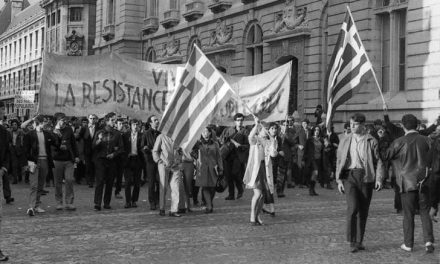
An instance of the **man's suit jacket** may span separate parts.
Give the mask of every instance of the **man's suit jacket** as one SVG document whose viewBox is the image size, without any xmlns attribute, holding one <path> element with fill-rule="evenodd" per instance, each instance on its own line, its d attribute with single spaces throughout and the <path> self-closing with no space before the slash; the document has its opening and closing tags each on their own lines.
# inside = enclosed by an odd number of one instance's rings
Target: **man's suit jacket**
<svg viewBox="0 0 440 264">
<path fill-rule="evenodd" d="M 94 141 L 98 131 L 98 127 L 99 126 L 95 125 L 95 130 L 93 136 L 88 126 L 83 128 L 81 132 L 80 133 L 80 139 L 81 137 L 84 141 L 84 154 L 87 159 L 91 159 L 93 154 L 93 151 L 92 144 Z"/>
<path fill-rule="evenodd" d="M 39 151 L 39 143 L 37 134 L 36 130 L 32 130 L 26 134 L 24 140 L 24 149 L 26 158 L 28 161 L 32 161 L 36 163 L 37 163 L 38 159 Z M 49 168 L 54 168 L 53 158 L 52 155 L 51 150 L 51 146 L 55 146 L 55 139 L 51 132 L 50 132 L 43 130 L 43 132 L 47 157 Z"/>
<path fill-rule="evenodd" d="M 127 131 L 127 132 L 123 134 L 123 138 L 124 152 L 122 155 L 122 159 L 124 166 L 128 165 L 127 161 L 131 153 L 132 149 L 132 136 L 131 131 Z M 137 133 L 137 140 L 136 144 L 137 148 L 137 154 L 140 162 L 142 159 L 142 148 L 142 133 L 138 132 Z"/>
</svg>

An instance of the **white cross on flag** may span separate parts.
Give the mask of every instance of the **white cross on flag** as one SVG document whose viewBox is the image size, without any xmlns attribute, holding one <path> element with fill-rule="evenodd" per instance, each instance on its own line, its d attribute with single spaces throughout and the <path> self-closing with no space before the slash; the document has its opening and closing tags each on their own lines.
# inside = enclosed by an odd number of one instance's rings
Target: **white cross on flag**
<svg viewBox="0 0 440 264">
<path fill-rule="evenodd" d="M 186 65 L 178 86 L 164 112 L 159 130 L 174 140 L 174 144 L 189 152 L 197 140 L 199 139 L 203 129 L 208 125 L 217 111 L 220 103 L 228 100 L 235 94 L 228 83 L 216 68 L 195 44 L 192 52 Z"/>
</svg>

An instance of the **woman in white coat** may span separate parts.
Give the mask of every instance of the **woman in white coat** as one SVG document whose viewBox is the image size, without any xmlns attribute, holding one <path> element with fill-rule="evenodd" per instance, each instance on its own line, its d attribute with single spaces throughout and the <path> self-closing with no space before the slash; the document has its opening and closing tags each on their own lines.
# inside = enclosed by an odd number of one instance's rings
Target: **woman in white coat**
<svg viewBox="0 0 440 264">
<path fill-rule="evenodd" d="M 267 197 L 274 194 L 274 188 L 271 157 L 275 157 L 278 155 L 277 150 L 277 142 L 275 137 L 270 135 L 275 135 L 277 127 L 276 125 L 269 125 L 269 132 L 260 124 L 257 118 L 255 118 L 255 125 L 249 135 L 250 150 L 249 157 L 244 178 L 244 182 L 247 189 L 253 189 L 254 194 L 252 198 L 250 220 L 251 225 L 261 225 L 263 224 L 260 217 L 262 211 L 265 193 Z M 275 133 L 271 133 L 270 130 L 275 130 Z"/>
</svg>

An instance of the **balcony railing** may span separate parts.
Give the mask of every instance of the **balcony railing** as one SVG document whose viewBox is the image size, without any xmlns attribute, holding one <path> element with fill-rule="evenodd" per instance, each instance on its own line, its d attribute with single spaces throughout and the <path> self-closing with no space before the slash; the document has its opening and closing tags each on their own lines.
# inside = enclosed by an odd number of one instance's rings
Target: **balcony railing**
<svg viewBox="0 0 440 264">
<path fill-rule="evenodd" d="M 198 19 L 203 16 L 204 12 L 204 2 L 200 0 L 196 0 L 194 1 L 190 1 L 190 2 L 186 4 L 186 11 L 183 15 L 186 21 L 193 21 Z"/>
<path fill-rule="evenodd" d="M 104 27 L 102 34 L 103 39 L 106 41 L 108 41 L 114 38 L 115 34 L 115 26 L 113 24 L 109 24 Z"/>
<path fill-rule="evenodd" d="M 164 12 L 164 19 L 160 22 L 163 27 L 165 28 L 169 28 L 173 27 L 179 23 L 180 19 L 178 10 L 175 10 L 171 9 L 173 10 L 168 10 Z"/>
<path fill-rule="evenodd" d="M 232 6 L 232 1 L 226 1 L 216 0 L 212 0 L 210 5 L 208 7 L 212 12 L 216 14 L 224 11 L 228 9 Z"/>
<path fill-rule="evenodd" d="M 157 16 L 151 16 L 146 18 L 145 17 L 143 25 L 142 30 L 144 34 L 149 34 L 153 33 L 157 31 L 159 27 L 159 20 Z"/>
</svg>

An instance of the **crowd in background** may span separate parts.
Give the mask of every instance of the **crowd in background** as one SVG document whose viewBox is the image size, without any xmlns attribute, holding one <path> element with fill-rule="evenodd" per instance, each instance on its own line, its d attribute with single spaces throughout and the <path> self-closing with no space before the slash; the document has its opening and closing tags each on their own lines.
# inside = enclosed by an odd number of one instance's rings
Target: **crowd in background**
<svg viewBox="0 0 440 264">
<path fill-rule="evenodd" d="M 3 178 L 4 198 L 8 204 L 14 201 L 10 185 L 21 182 L 30 183 L 32 173 L 30 168 L 35 163 L 34 174 L 39 171 L 39 180 L 33 183 L 34 192 L 39 195 L 31 200 L 28 215 L 45 212 L 40 206 L 40 196 L 46 194 L 45 186 L 55 186 L 56 210 L 75 210 L 73 183 L 84 184 L 95 189 L 94 210 L 101 210 L 102 202 L 104 209 L 109 209 L 112 196 L 118 199 L 126 199 L 125 208 L 137 207 L 140 186 L 147 184 L 149 205 L 151 210 L 159 210 L 161 216 L 165 214 L 165 195 L 169 185 L 173 197 L 180 196 L 173 200 L 170 215 L 177 216 L 201 204 L 207 208 L 206 212 L 213 212 L 212 200 L 215 193 L 214 189 L 218 175 L 224 175 L 228 185 L 228 193 L 226 200 L 241 199 L 244 189 L 243 180 L 249 153 L 249 134 L 251 127 L 244 126 L 244 116 L 240 114 L 234 116 L 235 125 L 230 127 L 208 126 L 191 153 L 181 153 L 180 161 L 167 161 L 179 165 L 174 168 L 169 164 L 161 165 L 162 160 L 160 156 L 180 156 L 167 152 L 163 145 L 158 151 L 154 149 L 157 139 L 162 134 L 158 130 L 159 118 L 151 115 L 146 123 L 111 113 L 102 118 L 92 114 L 86 117 L 67 117 L 62 112 L 54 116 L 38 116 L 21 123 L 15 119 L 2 121 L 3 125 L 9 132 L 10 171 Z M 315 111 L 313 123 L 307 119 L 289 117 L 274 124 L 278 155 L 271 158 L 275 194 L 280 198 L 285 197 L 285 188 L 308 188 L 311 196 L 318 195 L 316 185 L 329 189 L 333 189 L 336 166 L 336 152 L 341 137 L 351 132 L 349 123 L 345 124 L 342 133 L 335 133 L 334 128 L 325 128 L 325 115 L 322 108 L 319 104 Z M 385 112 L 384 118 L 366 125 L 368 133 L 377 139 L 382 157 L 392 141 L 404 134 L 400 125 L 393 124 Z M 394 188 L 396 192 L 395 208 L 398 212 L 402 211 L 398 186 L 395 182 L 395 175 L 389 161 L 384 160 L 387 171 L 384 188 Z M 46 153 L 47 166 L 42 166 L 40 153 L 31 153 L 37 149 L 35 130 L 45 131 Z M 422 122 L 418 128 L 420 134 L 430 136 L 436 143 L 440 134 L 437 121 L 427 128 Z M 209 155 L 211 160 L 203 161 L 211 166 L 200 163 L 200 158 Z M 62 184 L 65 185 L 66 197 L 63 202 Z M 263 210 L 274 215 L 274 207 Z M 163 144 L 168 144 L 162 137 Z M 217 147 L 220 155 L 216 156 Z M 203 199 L 199 203 L 199 196 Z"/>
</svg>

